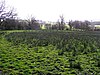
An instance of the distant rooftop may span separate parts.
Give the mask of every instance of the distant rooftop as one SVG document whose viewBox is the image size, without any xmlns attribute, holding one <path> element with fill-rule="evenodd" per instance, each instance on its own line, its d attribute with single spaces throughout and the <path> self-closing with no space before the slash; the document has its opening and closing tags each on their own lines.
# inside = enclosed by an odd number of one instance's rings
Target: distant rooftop
<svg viewBox="0 0 100 75">
<path fill-rule="evenodd" d="M 90 22 L 93 24 L 96 25 L 100 25 L 100 21 L 99 21 Z"/>
</svg>

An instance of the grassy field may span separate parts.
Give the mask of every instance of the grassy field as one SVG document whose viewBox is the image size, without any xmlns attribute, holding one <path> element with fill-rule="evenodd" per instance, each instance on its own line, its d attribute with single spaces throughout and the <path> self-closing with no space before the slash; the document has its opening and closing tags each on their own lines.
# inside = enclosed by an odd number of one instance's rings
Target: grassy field
<svg viewBox="0 0 100 75">
<path fill-rule="evenodd" d="M 13 31 L 0 31 L 0 75 L 99 75 L 100 73 L 100 33 L 99 31 L 89 32 L 85 32 L 77 31 L 73 32 L 69 31 L 49 31 L 45 30 L 41 31 L 42 30 L 37 31 L 31 30 L 32 31 L 26 30 L 28 31 L 23 30 L 19 31 L 20 30 L 17 30 Z"/>
</svg>

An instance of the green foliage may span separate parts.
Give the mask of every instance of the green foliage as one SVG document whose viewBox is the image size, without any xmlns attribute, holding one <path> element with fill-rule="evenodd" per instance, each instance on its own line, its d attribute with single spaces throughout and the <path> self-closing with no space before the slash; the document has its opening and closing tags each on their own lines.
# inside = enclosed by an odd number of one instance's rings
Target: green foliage
<svg viewBox="0 0 100 75">
<path fill-rule="evenodd" d="M 13 32 L 2 32 L 1 30 L 0 35 L 0 74 L 15 75 L 55 75 L 94 75 L 92 74 L 97 75 L 100 73 L 100 32 L 74 32 L 56 31 L 35 31 Z"/>
</svg>

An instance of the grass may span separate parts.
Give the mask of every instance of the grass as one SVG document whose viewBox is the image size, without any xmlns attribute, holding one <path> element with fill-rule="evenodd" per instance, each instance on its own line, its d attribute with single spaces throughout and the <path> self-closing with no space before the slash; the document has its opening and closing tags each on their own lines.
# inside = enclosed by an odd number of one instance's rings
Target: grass
<svg viewBox="0 0 100 75">
<path fill-rule="evenodd" d="M 0 70 L 0 74 L 5 75 L 3 74 L 12 75 L 52 75 L 77 75 L 82 74 L 82 75 L 86 74 L 91 75 L 93 74 L 96 75 L 100 74 L 100 44 L 100 32 L 82 32 L 78 31 L 74 32 L 68 31 L 49 31 L 45 30 L 41 31 L 42 30 L 37 31 L 31 30 L 33 31 L 19 30 L 10 31 L 12 30 L 8 31 L 0 31 Z"/>
</svg>

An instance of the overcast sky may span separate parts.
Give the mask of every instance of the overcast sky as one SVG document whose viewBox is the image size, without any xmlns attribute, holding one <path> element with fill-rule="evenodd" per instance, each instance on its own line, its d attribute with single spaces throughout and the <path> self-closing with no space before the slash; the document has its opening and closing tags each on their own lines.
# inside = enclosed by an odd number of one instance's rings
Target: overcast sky
<svg viewBox="0 0 100 75">
<path fill-rule="evenodd" d="M 25 19 L 29 16 L 32 15 L 35 17 L 36 17 L 36 19 L 48 21 L 57 21 L 58 18 L 59 20 L 59 15 L 62 15 L 63 14 L 65 18 L 66 21 L 73 20 L 100 20 L 100 0 L 6 0 L 7 4 L 8 4 L 15 7 L 17 9 L 18 15 L 20 18 Z"/>
</svg>

